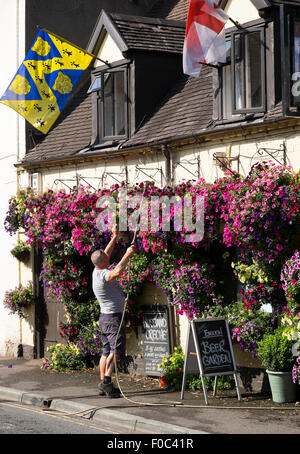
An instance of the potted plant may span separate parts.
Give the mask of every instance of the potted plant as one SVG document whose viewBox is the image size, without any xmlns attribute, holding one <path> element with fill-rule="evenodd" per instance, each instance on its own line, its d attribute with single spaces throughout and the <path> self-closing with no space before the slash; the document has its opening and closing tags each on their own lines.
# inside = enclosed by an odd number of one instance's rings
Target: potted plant
<svg viewBox="0 0 300 454">
<path fill-rule="evenodd" d="M 283 333 L 282 328 L 279 328 L 271 334 L 266 334 L 258 344 L 258 356 L 262 363 L 262 365 L 266 367 L 272 394 L 272 398 L 274 402 L 281 403 L 294 402 L 296 399 L 296 385 L 292 379 L 292 370 L 295 359 L 293 355 L 293 341 L 288 339 Z"/>
<path fill-rule="evenodd" d="M 18 240 L 18 242 L 16 246 L 10 251 L 12 255 L 22 262 L 27 262 L 30 256 L 30 248 L 24 241 L 20 240 Z"/>
</svg>

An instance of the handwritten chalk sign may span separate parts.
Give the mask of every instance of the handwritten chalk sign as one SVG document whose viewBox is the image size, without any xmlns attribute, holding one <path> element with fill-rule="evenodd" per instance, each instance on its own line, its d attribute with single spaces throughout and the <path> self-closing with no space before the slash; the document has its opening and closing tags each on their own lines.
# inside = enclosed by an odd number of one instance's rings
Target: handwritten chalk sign
<svg viewBox="0 0 300 454">
<path fill-rule="evenodd" d="M 182 387 L 181 398 L 184 399 L 184 392 L 186 381 L 186 375 L 189 373 L 200 373 L 204 394 L 206 404 L 208 404 L 208 398 L 204 378 L 206 376 L 215 376 L 214 396 L 216 393 L 217 377 L 223 375 L 233 375 L 235 380 L 239 401 L 241 398 L 237 375 L 237 370 L 232 347 L 230 332 L 226 318 L 211 318 L 207 319 L 199 319 L 190 321 L 186 349 L 184 369 Z"/>
<path fill-rule="evenodd" d="M 150 375 L 159 376 L 161 373 L 158 366 L 161 364 L 163 357 L 169 355 L 170 351 L 169 330 L 168 310 L 166 305 L 151 305 L 149 306 L 143 306 L 142 342 L 143 344 L 143 356 L 144 368 L 146 375 Z"/>
</svg>

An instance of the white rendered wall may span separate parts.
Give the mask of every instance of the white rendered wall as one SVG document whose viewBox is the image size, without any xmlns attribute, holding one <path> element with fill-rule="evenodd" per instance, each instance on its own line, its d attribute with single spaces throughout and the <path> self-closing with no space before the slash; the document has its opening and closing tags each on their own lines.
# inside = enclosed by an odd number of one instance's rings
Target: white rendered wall
<svg viewBox="0 0 300 454">
<path fill-rule="evenodd" d="M 11 256 L 10 251 L 17 241 L 17 236 L 11 237 L 5 231 L 3 225 L 8 204 L 8 199 L 17 192 L 17 173 L 14 164 L 25 155 L 25 120 L 14 111 L 0 103 L 0 134 L 1 140 L 0 163 L 0 236 L 1 258 L 0 289 L 0 355 L 16 356 L 18 345 L 20 341 L 20 325 L 18 316 L 9 315 L 9 311 L 3 308 L 3 298 L 5 291 L 13 288 L 19 284 L 19 270 L 18 261 Z M 1 63 L 0 80 L 0 96 L 2 96 L 15 74 L 25 55 L 25 0 L 0 0 L 0 59 Z M 28 342 L 26 333 L 22 343 Z M 23 320 L 22 327 L 26 324 Z M 30 335 L 30 342 L 33 335 Z"/>
<path fill-rule="evenodd" d="M 227 5 L 225 10 L 229 17 L 241 24 L 255 20 L 260 18 L 258 11 L 250 0 L 230 0 Z M 225 26 L 225 28 L 229 28 L 234 26 L 232 22 L 228 21 Z"/>
</svg>

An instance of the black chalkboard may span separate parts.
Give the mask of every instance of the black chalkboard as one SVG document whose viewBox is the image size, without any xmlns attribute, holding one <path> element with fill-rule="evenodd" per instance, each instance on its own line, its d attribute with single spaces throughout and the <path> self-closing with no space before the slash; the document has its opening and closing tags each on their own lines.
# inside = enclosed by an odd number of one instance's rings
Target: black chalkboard
<svg viewBox="0 0 300 454">
<path fill-rule="evenodd" d="M 236 387 L 239 401 L 241 397 L 238 381 L 236 365 L 232 347 L 231 338 L 227 320 L 224 318 L 208 318 L 204 319 L 190 320 L 186 346 L 185 359 L 182 385 L 181 398 L 184 399 L 184 391 L 186 382 L 187 374 L 200 372 L 205 400 L 208 405 L 208 396 L 204 379 L 205 376 L 215 376 L 214 396 L 216 393 L 217 377 L 221 375 L 233 375 L 235 380 Z"/>
<path fill-rule="evenodd" d="M 236 371 L 235 363 L 232 350 L 230 334 L 226 319 L 202 319 L 194 321 L 194 328 L 199 349 L 200 359 L 204 376 L 209 375 L 216 375 L 230 372 L 232 373 Z"/>
<path fill-rule="evenodd" d="M 162 375 L 159 369 L 159 365 L 161 364 L 163 357 L 170 354 L 169 328 L 168 311 L 167 306 L 161 305 L 150 305 L 148 306 L 143 306 L 142 340 L 143 346 L 143 354 L 144 370 L 146 375 L 158 376 Z"/>
</svg>

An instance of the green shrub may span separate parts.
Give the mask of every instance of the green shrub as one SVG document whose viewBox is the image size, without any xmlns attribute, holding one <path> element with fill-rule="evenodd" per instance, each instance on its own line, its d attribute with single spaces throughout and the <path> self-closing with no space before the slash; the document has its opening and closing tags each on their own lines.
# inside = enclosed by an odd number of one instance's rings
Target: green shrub
<svg viewBox="0 0 300 454">
<path fill-rule="evenodd" d="M 278 328 L 273 334 L 266 334 L 258 344 L 258 356 L 263 364 L 268 370 L 273 371 L 282 372 L 291 371 L 293 364 L 295 359 L 292 352 L 293 341 L 288 339 L 283 333 L 282 329 Z"/>
<path fill-rule="evenodd" d="M 235 384 L 233 375 L 225 375 L 223 376 L 219 376 L 218 378 L 217 385 L 217 389 L 220 390 L 226 390 L 233 389 Z M 197 374 L 190 374 L 192 375 L 188 375 L 187 380 L 188 389 L 193 390 L 203 390 L 201 377 Z M 214 376 L 210 376 L 208 377 L 204 377 L 205 384 L 207 390 L 213 390 L 214 388 L 214 384 L 215 378 Z"/>
<path fill-rule="evenodd" d="M 182 386 L 184 363 L 185 356 L 181 346 L 174 348 L 174 353 L 164 357 L 160 367 L 163 372 L 160 380 L 162 384 L 167 386 L 168 388 L 172 388 L 176 390 L 180 390 Z M 188 374 L 186 382 L 187 388 L 194 391 L 203 389 L 200 374 Z M 218 379 L 217 388 L 220 390 L 232 389 L 234 382 L 234 378 L 231 376 L 220 376 Z M 214 377 L 204 377 L 205 383 L 208 390 L 212 390 L 214 386 Z"/>
</svg>

